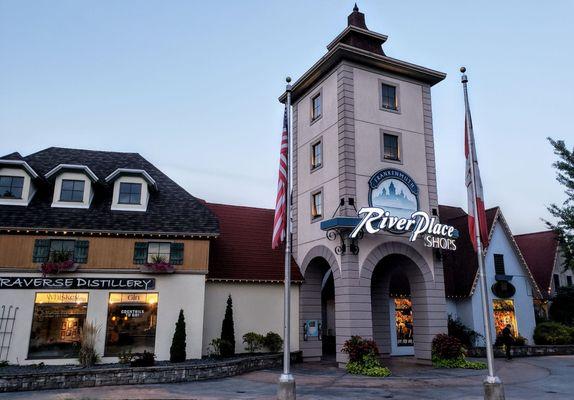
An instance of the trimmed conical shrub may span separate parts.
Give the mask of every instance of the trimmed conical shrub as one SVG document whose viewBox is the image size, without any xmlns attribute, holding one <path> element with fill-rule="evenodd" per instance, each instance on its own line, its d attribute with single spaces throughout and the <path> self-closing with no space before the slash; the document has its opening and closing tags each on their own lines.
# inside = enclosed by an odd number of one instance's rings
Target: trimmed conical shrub
<svg viewBox="0 0 574 400">
<path fill-rule="evenodd" d="M 223 322 L 222 321 L 221 340 L 226 345 L 221 347 L 221 355 L 225 357 L 233 356 L 235 353 L 235 335 L 234 331 L 233 308 L 233 304 L 231 295 L 228 296 L 226 309 L 225 316 Z"/>
<path fill-rule="evenodd" d="M 184 315 L 183 310 L 180 310 L 178 320 L 175 326 L 175 331 L 173 336 L 172 343 L 170 349 L 170 362 L 182 362 L 186 360 L 186 329 Z"/>
</svg>

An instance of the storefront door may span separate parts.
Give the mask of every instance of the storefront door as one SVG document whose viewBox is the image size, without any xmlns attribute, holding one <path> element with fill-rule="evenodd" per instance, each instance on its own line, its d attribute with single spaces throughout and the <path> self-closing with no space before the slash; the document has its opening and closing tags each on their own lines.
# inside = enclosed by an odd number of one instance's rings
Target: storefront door
<svg viewBox="0 0 574 400">
<path fill-rule="evenodd" d="M 391 322 L 390 324 L 391 330 L 391 356 L 414 355 L 414 346 L 413 335 L 414 329 L 412 307 L 412 303 L 410 298 L 391 298 L 389 302 Z"/>
</svg>

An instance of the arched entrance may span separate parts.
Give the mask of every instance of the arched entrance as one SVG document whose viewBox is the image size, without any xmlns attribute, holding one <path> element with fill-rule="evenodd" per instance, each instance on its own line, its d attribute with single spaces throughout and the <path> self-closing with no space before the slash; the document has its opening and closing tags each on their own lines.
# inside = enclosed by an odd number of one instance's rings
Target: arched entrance
<svg viewBox="0 0 574 400">
<path fill-rule="evenodd" d="M 334 271 L 338 272 L 334 255 L 325 246 L 319 246 L 309 252 L 303 263 L 302 271 L 304 279 L 300 289 L 300 346 L 305 361 L 321 360 L 324 356 L 334 358 L 336 350 L 335 298 L 335 280 Z"/>
<path fill-rule="evenodd" d="M 434 265 L 434 275 L 422 256 L 410 246 L 399 242 L 382 244 L 371 252 L 364 263 L 361 276 L 366 279 L 370 278 L 371 294 L 371 309 L 373 325 L 373 337 L 383 355 L 400 355 L 413 354 L 420 359 L 431 360 L 431 342 L 435 335 L 446 331 L 447 320 L 444 293 L 444 286 L 440 264 Z"/>
</svg>

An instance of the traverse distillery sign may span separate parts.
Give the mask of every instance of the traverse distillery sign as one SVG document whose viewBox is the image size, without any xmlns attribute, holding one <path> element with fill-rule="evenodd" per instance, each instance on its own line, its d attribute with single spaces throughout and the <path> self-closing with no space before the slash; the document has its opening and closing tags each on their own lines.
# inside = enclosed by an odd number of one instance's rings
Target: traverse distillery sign
<svg viewBox="0 0 574 400">
<path fill-rule="evenodd" d="M 155 278 L 142 279 L 120 278 L 79 278 L 75 277 L 55 278 L 46 277 L 42 278 L 26 277 L 0 277 L 0 289 L 128 289 L 151 290 L 155 289 Z"/>
<path fill-rule="evenodd" d="M 430 216 L 425 212 L 419 210 L 419 190 L 413 179 L 402 171 L 394 169 L 385 169 L 377 172 L 369 179 L 369 207 L 364 207 L 359 210 L 359 215 L 362 219 L 350 234 L 350 238 L 356 238 L 363 229 L 372 234 L 384 230 L 399 234 L 411 232 L 409 240 L 413 242 L 421 238 L 426 247 L 438 248 L 448 250 L 457 250 L 455 240 L 458 236 L 458 232 L 454 227 L 440 223 L 437 217 Z"/>
</svg>

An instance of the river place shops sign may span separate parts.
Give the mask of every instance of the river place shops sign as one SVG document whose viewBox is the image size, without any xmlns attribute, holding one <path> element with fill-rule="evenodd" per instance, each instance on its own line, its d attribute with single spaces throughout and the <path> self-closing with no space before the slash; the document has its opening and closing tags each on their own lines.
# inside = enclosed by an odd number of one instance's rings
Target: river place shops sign
<svg viewBox="0 0 574 400">
<path fill-rule="evenodd" d="M 413 179 L 402 171 L 394 169 L 383 169 L 374 174 L 369 181 L 369 207 L 364 207 L 359 210 L 360 221 L 348 236 L 352 239 L 358 238 L 362 229 L 371 234 L 384 230 L 398 234 L 411 233 L 409 239 L 412 243 L 421 238 L 426 247 L 437 248 L 447 250 L 457 250 L 455 240 L 458 236 L 458 232 L 454 227 L 440 223 L 437 217 L 430 216 L 425 212 L 419 210 L 419 190 Z"/>
<path fill-rule="evenodd" d="M 113 290 L 120 289 L 145 290 L 151 290 L 155 289 L 155 278 L 140 279 L 122 278 L 79 278 L 75 277 L 55 278 L 45 277 L 41 278 L 27 277 L 0 277 L 0 289 L 99 289 L 104 290 L 109 289 Z"/>
</svg>

